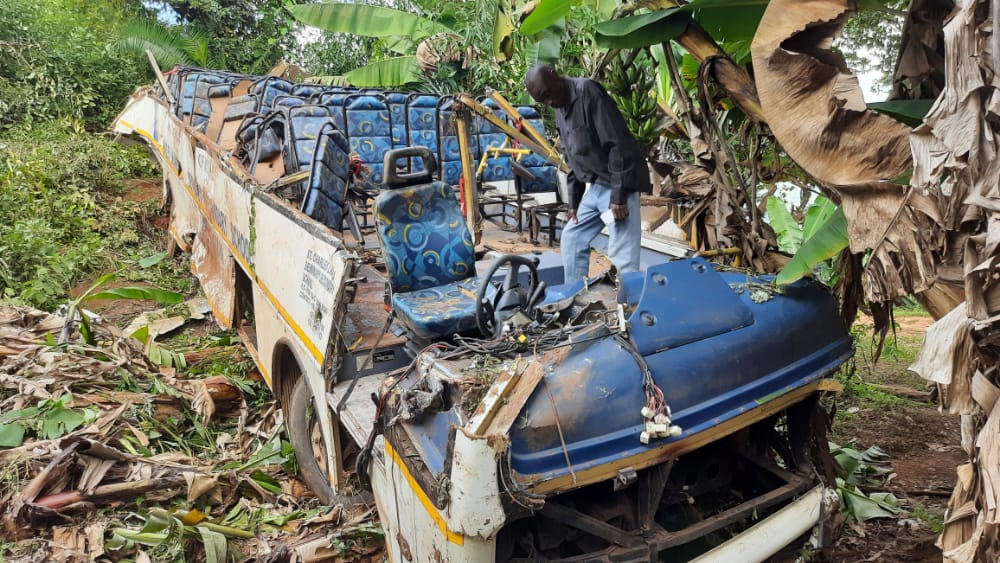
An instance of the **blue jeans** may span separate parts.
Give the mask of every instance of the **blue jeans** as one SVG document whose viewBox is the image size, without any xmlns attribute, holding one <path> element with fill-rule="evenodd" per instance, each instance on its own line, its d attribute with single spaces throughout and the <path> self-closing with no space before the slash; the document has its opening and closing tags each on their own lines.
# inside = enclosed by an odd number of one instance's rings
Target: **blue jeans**
<svg viewBox="0 0 1000 563">
<path fill-rule="evenodd" d="M 568 222 L 563 228 L 560 245 L 564 269 L 564 283 L 571 283 L 589 276 L 591 244 L 605 226 L 600 214 L 610 209 L 610 195 L 612 190 L 609 186 L 595 183 L 587 189 L 576 212 L 577 220 Z M 629 215 L 622 220 L 613 222 L 608 226 L 609 234 L 608 256 L 620 273 L 639 271 L 641 234 L 640 193 L 628 193 L 627 204 Z"/>
</svg>

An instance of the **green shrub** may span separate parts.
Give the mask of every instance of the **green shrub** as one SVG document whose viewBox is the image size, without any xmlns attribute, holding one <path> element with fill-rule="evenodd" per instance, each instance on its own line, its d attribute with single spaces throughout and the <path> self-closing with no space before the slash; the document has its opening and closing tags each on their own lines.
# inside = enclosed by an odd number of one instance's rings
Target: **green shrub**
<svg viewBox="0 0 1000 563">
<path fill-rule="evenodd" d="M 51 122 L 38 128 L 11 130 L 0 139 L 0 297 L 51 310 L 64 300 L 70 288 L 83 279 L 99 265 L 99 252 L 105 244 L 106 226 L 112 219 L 106 203 L 122 190 L 122 179 L 152 174 L 149 161 L 138 147 L 123 147 L 106 138 L 84 133 L 79 122 Z"/>
<path fill-rule="evenodd" d="M 0 129 L 23 124 L 34 124 L 64 117 L 81 118 L 90 130 L 102 130 L 123 106 L 128 94 L 138 85 L 149 81 L 149 69 L 145 61 L 109 53 L 106 46 L 116 37 L 118 27 L 124 16 L 124 6 L 108 0 L 4 0 L 0 5 Z"/>
</svg>

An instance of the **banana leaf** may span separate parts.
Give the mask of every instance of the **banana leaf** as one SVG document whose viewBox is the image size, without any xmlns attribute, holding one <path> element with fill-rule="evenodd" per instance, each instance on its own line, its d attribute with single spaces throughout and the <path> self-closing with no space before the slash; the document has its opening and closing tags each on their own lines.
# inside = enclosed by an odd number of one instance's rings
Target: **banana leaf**
<svg viewBox="0 0 1000 563">
<path fill-rule="evenodd" d="M 683 6 L 683 10 L 690 12 L 692 16 L 718 43 L 743 41 L 747 43 L 753 38 L 769 0 L 693 0 Z"/>
<path fill-rule="evenodd" d="M 915 127 L 920 125 L 932 106 L 935 100 L 925 99 L 919 100 L 897 100 L 881 102 L 875 102 L 866 104 L 868 108 L 887 115 L 895 119 L 912 127 Z"/>
<path fill-rule="evenodd" d="M 517 29 L 515 24 L 509 15 L 502 10 L 498 10 L 495 15 L 494 20 L 494 27 L 492 37 L 493 56 L 496 61 L 504 61 L 512 58 L 514 46 L 512 35 Z"/>
<path fill-rule="evenodd" d="M 802 230 L 790 213 L 785 205 L 784 201 L 774 196 L 769 196 L 767 202 L 767 210 L 769 223 L 776 233 L 780 249 L 785 252 L 794 253 L 800 248 L 804 239 Z"/>
<path fill-rule="evenodd" d="M 519 29 L 521 34 L 527 36 L 532 36 L 542 31 L 555 23 L 567 15 L 572 7 L 579 4 L 581 0 L 540 0 L 528 16 L 522 21 Z"/>
<path fill-rule="evenodd" d="M 404 11 L 384 7 L 360 4 L 323 3 L 321 4 L 304 4 L 289 6 L 289 10 L 295 18 L 305 24 L 330 31 L 349 33 L 356 35 L 374 37 L 385 37 L 402 35 L 417 39 L 423 38 L 438 33 L 454 31 L 449 28 L 433 20 Z"/>
<path fill-rule="evenodd" d="M 826 222 L 809 239 L 805 240 L 797 252 L 776 278 L 775 282 L 779 285 L 789 284 L 798 280 L 811 272 L 813 267 L 830 258 L 834 257 L 842 250 L 848 246 L 847 223 L 843 210 L 839 206 Z"/>
<path fill-rule="evenodd" d="M 674 38 L 683 32 L 690 22 L 690 16 L 678 8 L 671 8 L 664 10 L 625 17 L 599 23 L 595 27 L 595 40 L 597 45 L 602 48 L 617 48 L 624 49 L 639 48 L 662 43 Z"/>
<path fill-rule="evenodd" d="M 837 205 L 827 198 L 823 196 L 818 196 L 816 200 L 807 210 L 803 225 L 802 233 L 803 239 L 807 239 L 811 238 L 836 210 Z"/>
<path fill-rule="evenodd" d="M 656 71 L 657 75 L 656 79 L 655 88 L 657 99 L 661 102 L 669 105 L 672 94 L 672 85 L 665 54 L 662 44 L 651 46 L 651 52 L 656 62 Z"/>
<path fill-rule="evenodd" d="M 110 288 L 91 294 L 86 297 L 87 300 L 108 299 L 127 299 L 152 300 L 162 304 L 176 304 L 183 301 L 184 296 L 178 293 L 155 288 L 141 287 L 118 287 L 116 288 Z"/>
<path fill-rule="evenodd" d="M 527 45 L 525 49 L 524 56 L 529 67 L 534 65 L 543 63 L 555 66 L 561 55 L 561 39 L 565 31 L 565 19 L 561 19 L 544 29 L 541 33 L 536 36 L 537 40 Z"/>
<path fill-rule="evenodd" d="M 406 85 L 405 84 L 419 81 L 419 72 L 415 56 L 404 56 L 385 59 L 351 71 L 345 74 L 344 78 L 352 85 L 360 87 L 390 87 Z"/>
</svg>

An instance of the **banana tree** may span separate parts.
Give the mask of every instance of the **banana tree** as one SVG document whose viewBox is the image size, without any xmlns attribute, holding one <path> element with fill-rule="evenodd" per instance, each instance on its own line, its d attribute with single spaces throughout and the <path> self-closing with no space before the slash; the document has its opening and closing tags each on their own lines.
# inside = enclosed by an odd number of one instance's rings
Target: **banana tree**
<svg viewBox="0 0 1000 563">
<path fill-rule="evenodd" d="M 994 75 L 996 10 L 981 9 L 980 3 L 914 0 L 909 7 L 894 87 L 895 94 L 916 98 L 927 93 L 936 98 L 916 129 L 864 109 L 857 84 L 826 45 L 854 7 L 847 1 L 811 2 L 772 0 L 752 48 L 761 104 L 778 139 L 809 172 L 841 197 L 852 250 L 870 252 L 864 271 L 864 288 L 870 303 L 884 303 L 900 295 L 914 294 L 936 320 L 912 369 L 941 388 L 942 406 L 948 413 L 963 416 L 962 446 L 969 460 L 957 469 L 958 480 L 949 503 L 949 515 L 938 543 L 947 562 L 992 561 L 1000 550 L 1000 539 L 995 532 L 1000 502 L 1000 370 L 996 367 L 1000 358 L 1000 286 L 997 282 L 1000 242 L 995 225 L 1000 224 L 1000 130 L 992 104 L 1000 95 L 1000 86 L 985 77 Z"/>
</svg>

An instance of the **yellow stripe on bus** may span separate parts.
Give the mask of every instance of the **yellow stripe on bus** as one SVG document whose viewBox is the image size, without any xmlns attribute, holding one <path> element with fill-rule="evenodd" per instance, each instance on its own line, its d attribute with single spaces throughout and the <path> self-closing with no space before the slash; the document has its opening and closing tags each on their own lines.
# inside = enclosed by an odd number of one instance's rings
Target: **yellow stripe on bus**
<svg viewBox="0 0 1000 563">
<path fill-rule="evenodd" d="M 392 447 L 388 440 L 385 440 L 385 446 L 388 457 L 399 467 L 402 474 L 406 481 L 428 513 L 431 518 L 442 531 L 445 535 L 448 541 L 457 545 L 464 545 L 464 536 L 448 529 L 447 524 L 437 508 L 436 508 L 410 473 L 408 469 L 398 454 Z"/>
</svg>

